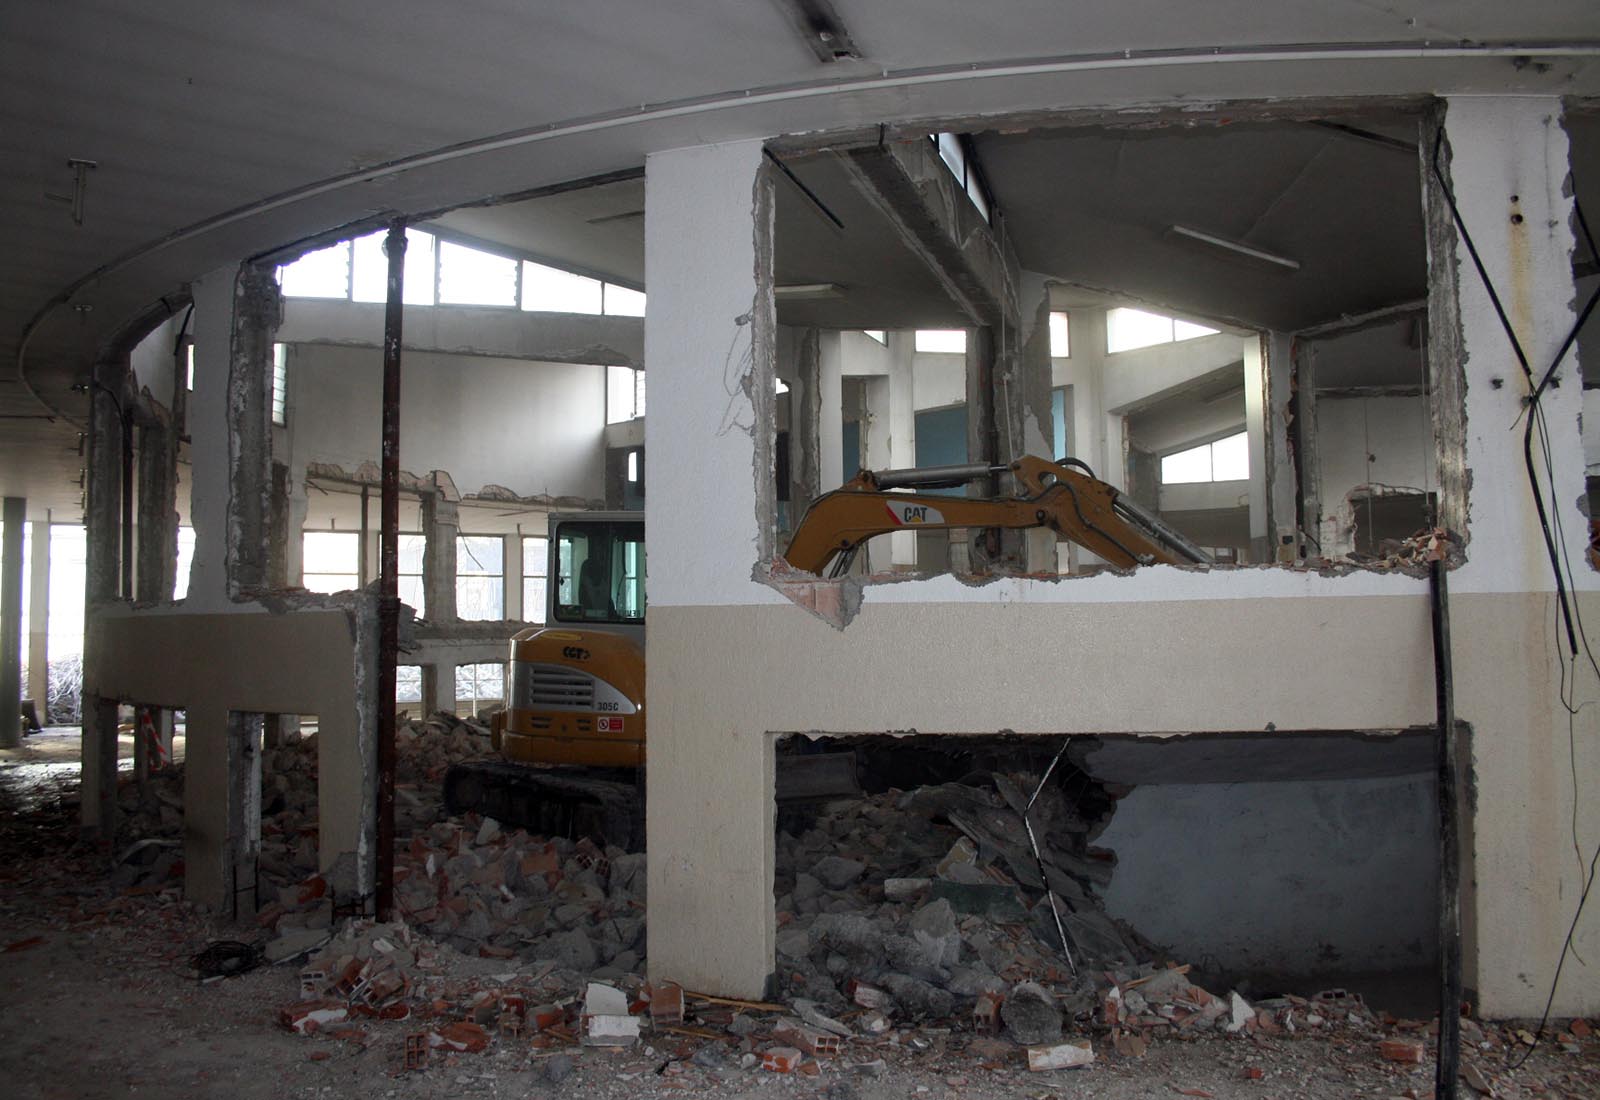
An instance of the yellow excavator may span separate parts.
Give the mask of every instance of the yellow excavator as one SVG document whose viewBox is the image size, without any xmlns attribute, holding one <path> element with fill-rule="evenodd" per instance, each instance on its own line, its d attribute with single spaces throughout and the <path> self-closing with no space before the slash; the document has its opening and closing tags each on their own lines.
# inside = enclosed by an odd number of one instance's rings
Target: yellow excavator
<svg viewBox="0 0 1600 1100">
<path fill-rule="evenodd" d="M 458 763 L 446 776 L 445 801 L 453 814 L 471 810 L 549 833 L 597 834 L 630 847 L 642 841 L 643 768 L 646 762 L 645 627 L 646 558 L 644 520 L 639 512 L 597 512 L 551 515 L 545 625 L 521 631 L 511 640 L 505 709 L 492 720 L 492 744 L 504 760 Z M 873 536 L 903 530 L 1048 528 L 1120 569 L 1152 564 L 1206 564 L 1208 554 L 1072 458 L 1057 462 L 1026 455 L 1007 466 L 975 464 L 860 473 L 840 488 L 815 500 L 797 526 L 784 557 L 791 567 L 821 576 L 847 572 L 857 550 Z M 777 801 L 808 802 L 857 792 L 853 753 L 784 752 L 779 757 Z M 957 497 L 915 491 L 953 487 L 1001 473 L 1012 475 L 1014 494 L 996 498 Z"/>
</svg>

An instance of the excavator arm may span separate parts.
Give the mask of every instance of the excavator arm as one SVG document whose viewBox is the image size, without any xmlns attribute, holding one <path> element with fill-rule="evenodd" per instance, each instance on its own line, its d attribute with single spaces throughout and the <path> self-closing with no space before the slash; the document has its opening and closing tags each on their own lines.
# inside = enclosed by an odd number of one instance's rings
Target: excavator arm
<svg viewBox="0 0 1600 1100">
<path fill-rule="evenodd" d="M 1190 564 L 1211 562 L 1205 551 L 1088 471 L 1088 467 L 1072 459 L 1059 463 L 1026 455 L 1007 466 L 976 464 L 899 471 L 861 472 L 842 487 L 815 500 L 798 525 L 785 556 L 791 566 L 820 575 L 839 554 L 847 558 L 870 537 L 899 530 L 970 528 L 1026 529 L 1045 526 L 1123 569 L 1142 564 Z M 1000 472 L 1011 472 L 1022 489 L 1018 496 L 986 499 L 894 491 L 898 489 L 951 487 Z"/>
</svg>

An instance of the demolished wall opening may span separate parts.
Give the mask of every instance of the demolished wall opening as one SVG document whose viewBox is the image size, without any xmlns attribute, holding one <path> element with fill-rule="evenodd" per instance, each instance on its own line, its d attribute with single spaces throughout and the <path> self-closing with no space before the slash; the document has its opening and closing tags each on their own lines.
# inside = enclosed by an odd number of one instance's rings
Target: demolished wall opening
<svg viewBox="0 0 1600 1100">
<path fill-rule="evenodd" d="M 1357 485 L 1413 486 L 1428 494 L 1437 484 L 1423 304 L 1429 294 L 1416 106 L 1381 104 L 1314 115 L 1163 119 L 1016 120 L 971 134 L 969 155 L 981 164 L 1000 218 L 981 225 L 915 133 L 879 132 L 871 143 L 783 141 L 770 251 L 778 327 L 773 368 L 788 391 L 778 398 L 788 522 L 862 468 L 901 469 L 933 465 L 924 410 L 954 410 L 963 418 L 952 461 L 1001 463 L 1066 445 L 1112 488 L 1210 552 L 1211 563 L 1393 567 L 1331 514 Z M 1055 571 L 1039 539 L 1024 548 L 979 529 L 976 541 L 937 531 L 868 543 L 852 571 L 870 578 L 892 572 L 982 574 Z M 1098 572 L 1106 565 L 1093 551 L 1062 541 L 1060 573 Z M 1011 476 L 972 478 L 945 491 L 968 497 L 1009 492 Z M 1340 334 L 1392 328 L 1395 347 L 1339 345 Z M 1057 350 L 1042 330 L 1059 316 L 1073 325 L 1072 343 Z M 967 336 L 959 350 L 923 351 L 934 329 Z M 1183 471 L 1226 442 L 1228 453 L 1201 478 Z M 1136 339 L 1121 331 L 1130 316 L 1146 324 Z M 1332 230 L 1348 223 L 1367 227 L 1359 236 Z M 1347 465 L 1365 465 L 1358 480 L 1344 479 Z"/>
<path fill-rule="evenodd" d="M 864 793 L 802 806 L 778 801 L 774 885 L 779 989 L 842 1010 L 862 983 L 882 990 L 908 1014 L 946 1015 L 987 992 L 1002 996 L 1020 981 L 1036 981 L 1078 991 L 1108 971 L 1132 980 L 1151 966 L 1186 966 L 1189 981 L 1218 995 L 1237 989 L 1253 1003 L 1344 986 L 1405 1012 L 1430 1003 L 1435 946 L 1436 861 L 1429 731 L 1375 734 L 1305 731 L 1153 737 L 793 736 L 780 740 L 780 792 L 784 751 L 854 750 Z M 1168 1016 L 1147 1026 L 1175 1031 L 1214 1024 L 1217 1017 L 1185 1023 Z"/>
</svg>

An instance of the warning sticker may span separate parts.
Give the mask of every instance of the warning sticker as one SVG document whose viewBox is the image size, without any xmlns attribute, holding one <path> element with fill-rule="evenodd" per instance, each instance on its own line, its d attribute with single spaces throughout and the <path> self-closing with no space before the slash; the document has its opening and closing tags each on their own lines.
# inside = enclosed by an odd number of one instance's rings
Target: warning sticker
<svg viewBox="0 0 1600 1100">
<path fill-rule="evenodd" d="M 621 733 L 624 729 L 624 719 L 620 717 L 609 717 L 604 716 L 596 718 L 596 727 L 598 732 Z"/>
<path fill-rule="evenodd" d="M 900 525 L 919 525 L 944 523 L 944 517 L 938 509 L 926 505 L 912 504 L 898 504 L 886 502 L 885 506 L 894 522 Z"/>
</svg>

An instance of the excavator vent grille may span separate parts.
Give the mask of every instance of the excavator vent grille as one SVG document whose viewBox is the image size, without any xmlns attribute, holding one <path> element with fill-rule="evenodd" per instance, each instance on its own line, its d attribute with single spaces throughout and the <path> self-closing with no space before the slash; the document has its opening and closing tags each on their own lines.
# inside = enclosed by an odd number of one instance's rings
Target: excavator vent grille
<svg viewBox="0 0 1600 1100">
<path fill-rule="evenodd" d="M 593 709 L 596 682 L 589 674 L 559 665 L 532 664 L 520 667 L 527 669 L 526 694 L 518 692 L 528 708 L 555 707 L 579 709 Z"/>
</svg>

